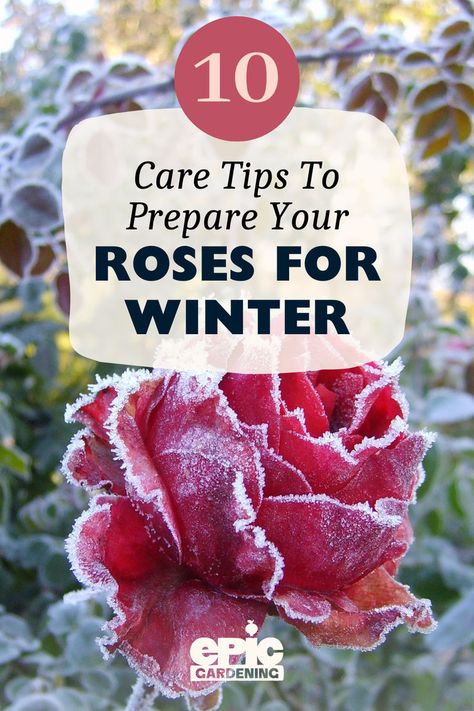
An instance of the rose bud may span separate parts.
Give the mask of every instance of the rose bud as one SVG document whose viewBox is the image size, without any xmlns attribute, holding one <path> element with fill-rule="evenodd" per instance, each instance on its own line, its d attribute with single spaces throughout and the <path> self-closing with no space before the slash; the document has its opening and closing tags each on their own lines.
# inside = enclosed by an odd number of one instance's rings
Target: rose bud
<svg viewBox="0 0 474 711">
<path fill-rule="evenodd" d="M 119 650 L 142 678 L 168 696 L 210 696 L 220 682 L 190 681 L 190 646 L 196 638 L 244 637 L 249 619 L 260 629 L 267 614 L 276 614 L 300 630 L 314 644 L 370 650 L 377 646 L 395 626 L 405 623 L 411 631 L 426 632 L 434 628 L 429 601 L 417 599 L 393 577 L 413 538 L 406 511 L 422 478 L 421 462 L 432 438 L 428 433 L 408 431 L 407 405 L 398 385 L 399 364 L 370 364 L 352 369 L 276 375 L 200 375 L 159 371 L 131 371 L 101 381 L 67 410 L 67 418 L 87 427 L 75 435 L 64 457 L 64 472 L 70 482 L 101 491 L 76 523 L 67 545 L 72 568 L 83 586 L 107 593 L 114 615 L 101 645 L 106 654 Z"/>
</svg>

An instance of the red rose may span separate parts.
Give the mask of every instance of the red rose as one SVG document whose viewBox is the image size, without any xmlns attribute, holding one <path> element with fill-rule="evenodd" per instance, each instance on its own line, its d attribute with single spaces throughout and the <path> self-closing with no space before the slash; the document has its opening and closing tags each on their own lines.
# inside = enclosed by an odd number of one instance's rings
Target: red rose
<svg viewBox="0 0 474 711">
<path fill-rule="evenodd" d="M 197 637 L 243 637 L 248 619 L 261 626 L 268 613 L 277 614 L 303 632 L 312 643 L 372 650 L 391 629 L 404 621 L 412 631 L 429 631 L 433 626 L 428 600 L 416 600 L 393 576 L 412 539 L 406 511 L 421 477 L 421 461 L 430 442 L 429 434 L 408 432 L 406 402 L 398 387 L 398 367 L 372 364 L 347 370 L 256 376 L 228 374 L 223 377 L 140 371 L 101 381 L 68 410 L 67 417 L 87 426 L 74 437 L 64 459 L 64 471 L 72 482 L 108 491 L 94 498 L 88 511 L 79 518 L 67 544 L 73 569 L 83 585 L 105 591 L 115 614 L 102 645 L 105 652 L 121 651 L 141 676 L 170 696 L 208 694 L 216 684 L 189 682 L 190 645 Z"/>
</svg>

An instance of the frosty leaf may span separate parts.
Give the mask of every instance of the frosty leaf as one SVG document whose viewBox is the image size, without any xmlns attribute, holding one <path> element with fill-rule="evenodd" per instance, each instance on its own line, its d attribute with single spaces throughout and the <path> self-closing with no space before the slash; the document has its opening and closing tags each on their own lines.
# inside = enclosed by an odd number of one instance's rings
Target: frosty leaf
<svg viewBox="0 0 474 711">
<path fill-rule="evenodd" d="M 349 20 L 351 21 L 342 22 L 337 25 L 329 33 L 328 37 L 331 42 L 336 42 L 338 45 L 346 47 L 351 43 L 361 38 L 362 36 L 362 28 L 355 20 Z"/>
<path fill-rule="evenodd" d="M 459 96 L 466 107 L 471 110 L 474 110 L 474 90 L 471 86 L 467 84 L 462 82 L 454 83 L 454 87 Z"/>
<path fill-rule="evenodd" d="M 38 694 L 33 694 L 22 697 L 6 709 L 4 711 L 65 711 L 64 707 L 59 700 L 56 700 L 52 694 L 48 694 L 36 693 Z"/>
<path fill-rule="evenodd" d="M 451 141 L 451 137 L 449 133 L 447 133 L 429 142 L 424 149 L 422 154 L 422 158 L 426 159 L 442 152 L 447 149 Z"/>
<path fill-rule="evenodd" d="M 55 281 L 56 295 L 56 301 L 58 305 L 61 310 L 66 316 L 69 315 L 70 305 L 70 292 L 69 277 L 67 273 L 63 271 L 58 274 Z"/>
<path fill-rule="evenodd" d="M 46 132 L 41 131 L 37 131 L 27 136 L 20 149 L 16 165 L 17 170 L 24 174 L 35 172 L 44 168 L 51 158 L 54 152 L 54 145 L 52 139 Z"/>
<path fill-rule="evenodd" d="M 450 111 L 448 106 L 443 106 L 424 114 L 419 118 L 415 128 L 415 138 L 420 139 L 427 138 L 433 136 L 438 132 L 447 127 L 450 117 Z"/>
<path fill-rule="evenodd" d="M 13 661 L 19 657 L 21 653 L 17 646 L 10 642 L 4 640 L 0 634 L 0 664 L 5 665 L 9 662 Z"/>
<path fill-rule="evenodd" d="M 474 587 L 474 568 L 463 563 L 458 559 L 455 551 L 451 550 L 442 552 L 440 559 L 440 568 L 443 576 L 448 587 L 465 592 Z"/>
<path fill-rule="evenodd" d="M 36 257 L 34 261 L 34 264 L 30 271 L 31 276 L 36 276 L 41 275 L 48 271 L 48 270 L 55 260 L 55 253 L 53 249 L 50 245 L 45 244 L 37 247 Z"/>
<path fill-rule="evenodd" d="M 450 63 L 458 59 L 460 55 L 464 48 L 464 42 L 460 41 L 453 45 L 444 53 L 443 58 L 443 62 L 445 65 Z"/>
<path fill-rule="evenodd" d="M 17 224 L 11 220 L 8 220 L 0 225 L 0 261 L 11 271 L 18 276 L 23 276 L 32 258 L 33 252 L 30 242 L 24 230 Z"/>
<path fill-rule="evenodd" d="M 387 103 L 380 93 L 373 93 L 366 105 L 366 111 L 382 121 L 384 121 L 387 116 L 388 112 L 388 107 Z"/>
<path fill-rule="evenodd" d="M 467 140 L 471 133 L 472 126 L 470 117 L 463 111 L 457 108 L 453 108 L 451 111 L 452 121 L 452 131 L 454 139 L 460 142 Z"/>
<path fill-rule="evenodd" d="M 459 79 L 463 76 L 464 72 L 464 68 L 462 64 L 457 63 L 453 62 L 445 65 L 444 69 L 444 73 L 455 79 Z"/>
<path fill-rule="evenodd" d="M 386 98 L 393 102 L 397 99 L 399 91 L 399 83 L 396 77 L 392 74 L 388 72 L 377 72 L 374 76 L 374 85 Z"/>
<path fill-rule="evenodd" d="M 424 418 L 426 422 L 434 424 L 449 424 L 466 420 L 474 416 L 474 396 L 468 393 L 452 390 L 448 388 L 436 388 L 430 391 L 426 399 Z"/>
<path fill-rule="evenodd" d="M 75 65 L 67 75 L 63 86 L 62 91 L 66 93 L 71 93 L 87 84 L 93 77 L 94 75 L 91 69 L 86 65 Z"/>
<path fill-rule="evenodd" d="M 67 587 L 72 580 L 70 570 L 64 555 L 62 552 L 53 552 L 44 562 L 39 568 L 39 572 L 40 578 L 48 589 L 53 589 L 61 590 Z"/>
<path fill-rule="evenodd" d="M 355 82 L 350 89 L 348 97 L 345 103 L 345 108 L 348 110 L 352 110 L 361 109 L 369 99 L 373 91 L 372 79 L 370 75 L 367 75 Z"/>
<path fill-rule="evenodd" d="M 453 21 L 449 21 L 443 28 L 439 34 L 439 37 L 444 40 L 451 40 L 455 38 L 462 37 L 469 33 L 471 30 L 471 26 L 470 22 L 466 19 L 456 19 Z"/>
<path fill-rule="evenodd" d="M 151 75 L 152 71 L 150 67 L 146 65 L 146 63 L 137 58 L 132 58 L 128 61 L 117 61 L 111 65 L 108 72 L 111 76 L 115 76 L 126 79 L 135 79 L 147 77 Z"/>
<path fill-rule="evenodd" d="M 38 647 L 38 642 L 32 634 L 28 624 L 18 616 L 11 614 L 6 614 L 0 617 L 0 648 L 4 645 L 9 644 L 13 645 L 21 652 L 35 651 Z"/>
<path fill-rule="evenodd" d="M 100 651 L 95 643 L 96 638 L 101 635 L 102 624 L 100 619 L 92 618 L 87 618 L 78 629 L 73 631 L 68 635 L 66 649 L 66 656 L 68 660 L 76 669 L 85 670 L 94 670 L 101 662 L 101 655 Z"/>
<path fill-rule="evenodd" d="M 434 64 L 433 58 L 426 52 L 421 50 L 414 50 L 403 53 L 400 60 L 402 65 L 412 68 L 428 67 L 432 67 Z"/>
<path fill-rule="evenodd" d="M 474 641 L 474 589 L 472 589 L 441 618 L 437 630 L 428 641 L 428 647 L 436 652 L 441 652 L 454 651 Z"/>
<path fill-rule="evenodd" d="M 17 223 L 25 229 L 40 230 L 45 230 L 58 226 L 61 220 L 58 194 L 51 184 L 37 182 L 33 183 L 24 184 L 16 189 L 10 197 L 8 204 L 8 208 Z"/>
<path fill-rule="evenodd" d="M 437 105 L 447 96 L 448 87 L 445 81 L 439 80 L 430 83 L 418 90 L 413 100 L 413 105 L 415 109 L 426 110 L 434 108 Z"/>
</svg>

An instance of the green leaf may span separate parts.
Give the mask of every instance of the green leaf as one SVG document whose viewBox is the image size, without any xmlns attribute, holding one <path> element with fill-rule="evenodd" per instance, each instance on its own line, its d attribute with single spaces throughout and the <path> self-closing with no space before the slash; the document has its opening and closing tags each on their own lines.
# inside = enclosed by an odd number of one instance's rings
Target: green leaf
<svg viewBox="0 0 474 711">
<path fill-rule="evenodd" d="M 5 711 L 66 711 L 61 704 L 60 700 L 56 700 L 52 694 L 32 694 L 21 698 L 13 704 L 5 709 Z"/>
<path fill-rule="evenodd" d="M 47 612 L 48 622 L 47 621 L 48 628 L 53 635 L 57 636 L 69 633 L 80 626 L 80 620 L 84 617 L 85 609 L 85 605 L 67 603 L 60 601 L 49 607 Z"/>
<path fill-rule="evenodd" d="M 40 567 L 40 573 L 41 579 L 46 587 L 50 587 L 57 590 L 63 590 L 69 586 L 73 581 L 69 565 L 64 553 L 55 552 L 47 558 L 45 562 Z"/>
<path fill-rule="evenodd" d="M 85 688 L 93 693 L 109 697 L 116 691 L 118 684 L 117 680 L 114 674 L 106 668 L 88 672 L 81 673 L 81 680 Z"/>
<path fill-rule="evenodd" d="M 41 309 L 43 305 L 42 298 L 47 286 L 44 281 L 38 278 L 28 278 L 30 279 L 25 279 L 19 284 L 18 293 L 24 304 L 27 311 L 31 313 L 38 313 Z"/>
<path fill-rule="evenodd" d="M 430 649 L 436 652 L 451 652 L 464 647 L 474 641 L 474 589 L 472 589 L 441 618 L 438 628 L 427 640 L 427 644 Z"/>
<path fill-rule="evenodd" d="M 445 552 L 440 555 L 440 566 L 441 572 L 446 583 L 451 588 L 460 592 L 469 590 L 474 587 L 474 568 L 463 563 L 457 559 L 455 554 Z"/>
<path fill-rule="evenodd" d="M 5 696 L 8 701 L 12 702 L 31 693 L 36 693 L 41 690 L 40 686 L 43 686 L 46 691 L 47 682 L 39 679 L 33 679 L 26 676 L 18 675 L 5 684 L 4 691 Z"/>
<path fill-rule="evenodd" d="M 68 637 L 66 647 L 66 656 L 69 662 L 78 670 L 93 670 L 103 664 L 102 655 L 96 643 L 96 638 L 101 635 L 102 627 L 102 620 L 88 618 L 84 622 L 80 629 L 72 632 Z"/>
<path fill-rule="evenodd" d="M 10 642 L 4 640 L 0 633 L 0 664 L 4 665 L 16 659 L 21 656 L 21 652 L 16 645 Z"/>
<path fill-rule="evenodd" d="M 19 653 L 34 651 L 39 648 L 39 643 L 32 634 L 30 629 L 26 622 L 18 616 L 11 614 L 6 614 L 0 617 L 0 650 L 4 648 L 13 646 L 17 649 Z"/>
<path fill-rule="evenodd" d="M 3 467 L 24 479 L 28 479 L 30 470 L 30 457 L 16 447 L 7 447 L 1 444 L 0 445 L 0 467 Z"/>
<path fill-rule="evenodd" d="M 425 401 L 424 416 L 425 422 L 433 424 L 449 424 L 466 420 L 474 416 L 474 396 L 468 393 L 454 390 L 447 388 L 434 388 L 429 393 Z"/>
</svg>

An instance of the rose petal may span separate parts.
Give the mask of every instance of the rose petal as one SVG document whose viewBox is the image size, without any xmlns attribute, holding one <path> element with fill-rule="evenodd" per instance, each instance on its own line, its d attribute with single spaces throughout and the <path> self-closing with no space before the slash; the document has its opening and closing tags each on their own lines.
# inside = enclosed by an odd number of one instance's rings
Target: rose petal
<svg viewBox="0 0 474 711">
<path fill-rule="evenodd" d="M 305 494 L 312 493 L 312 489 L 301 472 L 282 458 L 269 450 L 261 450 L 260 454 L 263 467 L 265 471 L 265 497 L 291 494 Z"/>
<path fill-rule="evenodd" d="M 339 490 L 337 495 L 338 499 L 346 503 L 368 502 L 372 506 L 379 498 L 393 498 L 410 501 L 419 478 L 419 466 L 431 442 L 431 438 L 424 433 L 406 434 L 393 445 L 385 449 L 381 449 L 371 456 L 362 466 L 349 483 Z"/>
<path fill-rule="evenodd" d="M 280 375 L 280 389 L 282 398 L 289 411 L 302 408 L 307 431 L 314 437 L 317 437 L 329 429 L 329 422 L 321 399 L 306 373 L 288 373 Z"/>
<path fill-rule="evenodd" d="M 331 604 L 321 596 L 313 593 L 308 593 L 304 591 L 288 589 L 275 594 L 273 601 L 278 609 L 286 617 L 306 622 L 318 623 L 324 621 L 331 613 Z"/>
<path fill-rule="evenodd" d="M 242 422 L 249 425 L 256 425 L 264 423 L 268 426 L 268 442 L 270 447 L 278 450 L 280 431 L 280 402 L 278 390 L 278 383 L 275 376 L 267 375 L 242 375 L 234 373 L 227 373 L 220 382 L 220 387 L 227 398 L 229 404 Z"/>
<path fill-rule="evenodd" d="M 270 541 L 274 543 L 282 554 L 285 564 L 282 585 L 318 592 L 339 590 L 367 574 L 386 561 L 398 557 L 405 549 L 404 545 L 394 537 L 402 518 L 381 509 L 389 505 L 378 502 L 379 512 L 362 505 L 347 506 L 325 496 L 305 495 L 264 498 L 256 522 L 264 528 Z"/>
<path fill-rule="evenodd" d="M 163 531 L 158 523 L 158 527 L 166 542 L 166 548 L 174 549 L 177 560 L 182 558 L 182 544 L 179 522 L 171 496 L 162 479 L 158 474 L 149 452 L 146 448 L 136 418 L 147 420 L 146 409 L 150 402 L 161 399 L 165 385 L 163 377 L 152 380 L 151 373 L 145 373 L 133 384 L 127 383 L 117 398 L 111 411 L 108 424 L 110 436 L 124 466 L 124 476 L 129 490 L 137 501 L 143 512 L 153 518 L 155 512 L 160 523 L 161 519 L 166 523 L 167 531 Z M 149 386 L 153 381 L 157 397 Z"/>
<path fill-rule="evenodd" d="M 398 385 L 398 378 L 401 368 L 401 362 L 397 360 L 392 364 L 383 366 L 372 364 L 364 367 L 365 386 L 355 398 L 351 422 L 347 424 L 350 432 L 360 434 L 365 437 L 372 437 L 379 438 L 384 435 L 392 422 L 398 417 L 405 421 L 407 417 L 407 405 Z"/>
<path fill-rule="evenodd" d="M 108 439 L 108 433 L 104 426 L 110 413 L 110 408 L 117 395 L 115 388 L 106 380 L 102 382 L 100 380 L 97 386 L 92 389 L 91 395 L 81 396 L 77 402 L 72 407 L 68 408 L 66 415 L 66 420 L 79 422 L 85 425 L 92 430 L 92 432 L 105 441 Z"/>
<path fill-rule="evenodd" d="M 349 481 L 355 474 L 356 460 L 344 447 L 338 435 L 329 433 L 316 439 L 285 429 L 281 433 L 279 455 L 302 472 L 314 493 L 326 493 L 331 494 L 336 491 Z"/>
<path fill-rule="evenodd" d="M 125 484 L 121 464 L 114 456 L 109 445 L 103 440 L 86 429 L 81 431 L 74 436 L 63 458 L 62 469 L 67 479 L 72 483 L 81 485 L 90 490 L 105 488 L 112 493 L 121 495 L 125 494 Z"/>
<path fill-rule="evenodd" d="M 327 388 L 323 383 L 319 383 L 315 388 L 322 402 L 328 419 L 331 418 L 334 410 L 336 399 L 336 394 L 332 391 Z"/>
<path fill-rule="evenodd" d="M 316 646 L 327 645 L 356 649 L 371 650 L 383 642 L 388 632 L 402 623 L 406 623 L 411 631 L 430 632 L 437 624 L 432 620 L 430 602 L 424 599 L 417 600 L 410 592 L 408 588 L 395 581 L 382 566 L 345 590 L 346 595 L 357 607 L 357 611 L 347 611 L 334 609 L 329 617 L 320 624 L 301 622 L 281 612 L 283 618 L 304 633 L 311 643 Z"/>
<path fill-rule="evenodd" d="M 375 390 L 364 401 L 364 406 L 360 415 L 361 423 L 357 428 L 354 422 L 350 431 L 356 431 L 363 436 L 372 437 L 381 437 L 386 431 L 392 421 L 397 417 L 402 417 L 403 413 L 400 404 L 394 397 L 394 388 L 392 384 L 381 387 L 379 391 Z"/>
<path fill-rule="evenodd" d="M 137 493 L 140 500 L 157 504 L 179 541 L 183 562 L 209 582 L 245 594 L 261 595 L 272 586 L 280 564 L 277 552 L 266 543 L 263 532 L 257 532 L 251 526 L 262 496 L 263 474 L 256 449 L 243 433 L 220 391 L 212 380 L 186 375 L 174 375 L 164 391 L 160 382 L 160 397 L 155 397 L 145 380 L 132 393 L 128 387 L 123 397 L 116 399 L 110 420 L 110 431 L 126 467 L 125 476 Z M 140 403 L 142 392 L 147 399 L 154 397 L 154 407 L 144 416 L 145 409 Z"/>
<path fill-rule="evenodd" d="M 76 575 L 83 584 L 107 591 L 109 603 L 116 614 L 107 627 L 112 636 L 101 641 L 105 652 L 121 651 L 132 666 L 150 683 L 158 685 L 164 693 L 176 696 L 184 691 L 196 693 L 215 688 L 215 683 L 191 682 L 189 678 L 191 659 L 189 650 L 192 642 L 199 637 L 224 637 L 243 636 L 247 621 L 252 618 L 259 627 L 263 623 L 266 612 L 266 604 L 225 595 L 193 577 L 187 569 L 179 566 L 163 555 L 146 530 L 146 519 L 135 510 L 128 499 L 104 496 L 97 499 L 88 512 L 79 519 L 68 541 L 68 552 Z"/>
<path fill-rule="evenodd" d="M 110 492 L 122 495 L 125 491 L 125 483 L 122 468 L 122 463 L 114 452 L 107 427 L 107 422 L 110 415 L 112 405 L 117 397 L 117 391 L 115 387 L 121 380 L 117 375 L 102 380 L 98 379 L 96 385 L 92 386 L 89 394 L 80 396 L 74 404 L 66 409 L 66 421 L 80 422 L 88 426 L 73 437 L 63 459 L 62 468 L 66 477 L 71 483 L 83 485 L 88 489 L 107 488 Z"/>
<path fill-rule="evenodd" d="M 331 413 L 330 427 L 331 431 L 335 431 L 343 427 L 349 426 L 353 418 L 355 406 L 354 402 L 357 395 L 363 390 L 365 383 L 363 371 L 360 367 L 341 371 L 337 370 L 331 371 L 321 371 L 313 375 L 313 381 L 316 386 L 322 383 L 324 385 L 336 395 L 332 415 Z"/>
<path fill-rule="evenodd" d="M 408 516 L 408 512 L 402 517 L 402 521 L 395 534 L 395 539 L 401 543 L 405 550 L 402 554 L 389 561 L 384 562 L 385 569 L 393 576 L 397 572 L 403 557 L 408 550 L 414 539 L 413 529 Z"/>
<path fill-rule="evenodd" d="M 265 429 L 260 426 L 250 426 L 243 424 L 242 429 L 255 445 L 260 456 L 260 460 L 265 473 L 264 497 L 287 494 L 301 494 L 312 493 L 312 490 L 301 471 L 298 470 L 269 448 Z"/>
</svg>

